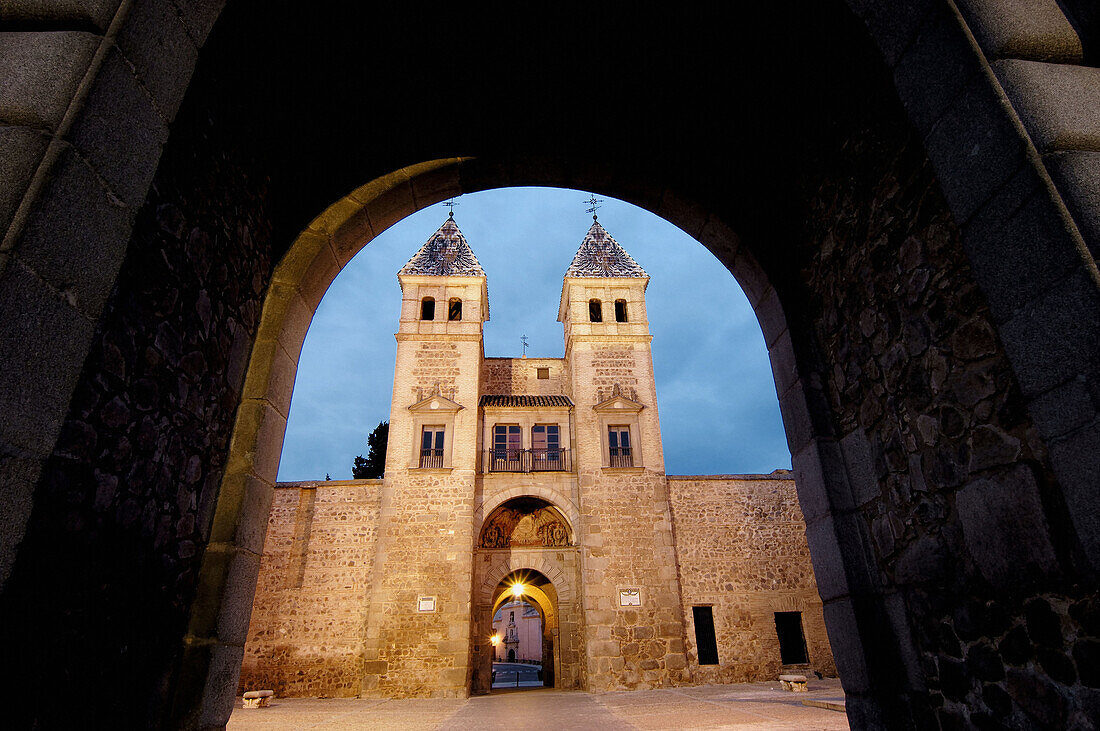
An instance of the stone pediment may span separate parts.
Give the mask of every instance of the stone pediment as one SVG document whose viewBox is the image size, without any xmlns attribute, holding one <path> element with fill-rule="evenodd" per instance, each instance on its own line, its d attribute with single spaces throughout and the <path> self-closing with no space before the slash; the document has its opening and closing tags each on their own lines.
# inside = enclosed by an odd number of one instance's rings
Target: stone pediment
<svg viewBox="0 0 1100 731">
<path fill-rule="evenodd" d="M 635 401 L 620 395 L 616 395 L 594 406 L 593 409 L 600 413 L 636 413 L 641 411 L 645 406 Z"/>
<path fill-rule="evenodd" d="M 437 393 L 430 396 L 408 407 L 410 411 L 415 412 L 438 413 L 454 413 L 465 408 L 456 402 Z"/>
</svg>

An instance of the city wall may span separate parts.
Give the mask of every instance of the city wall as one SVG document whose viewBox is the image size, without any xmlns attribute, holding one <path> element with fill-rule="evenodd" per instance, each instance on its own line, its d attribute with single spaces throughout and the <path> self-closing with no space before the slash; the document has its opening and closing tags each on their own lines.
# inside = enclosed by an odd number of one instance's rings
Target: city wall
<svg viewBox="0 0 1100 731">
<path fill-rule="evenodd" d="M 809 662 L 798 671 L 836 675 L 805 539 L 805 527 L 790 472 L 777 471 L 769 475 L 667 477 L 681 595 L 683 623 L 671 645 L 686 652 L 687 666 L 662 682 L 700 684 L 774 680 L 782 669 L 773 612 L 801 611 Z M 360 692 L 370 589 L 379 526 L 382 480 L 279 483 L 272 508 L 242 668 L 240 691 L 269 687 L 282 696 L 354 696 Z M 712 606 L 720 664 L 699 666 L 691 607 Z M 631 636 L 624 626 L 619 651 L 634 653 Z M 440 597 L 440 602 L 467 604 L 469 596 Z M 402 546 L 404 552 L 431 551 L 433 546 Z M 587 643 L 576 641 L 583 655 Z"/>
<path fill-rule="evenodd" d="M 729 683 L 775 679 L 782 671 L 836 675 L 836 669 L 826 634 L 822 610 L 805 537 L 805 525 L 790 472 L 778 470 L 769 475 L 669 476 L 669 488 L 684 613 L 687 652 L 695 683 Z M 774 613 L 800 611 L 809 662 L 800 668 L 782 667 Z M 718 665 L 699 665 L 692 614 L 692 606 L 711 606 L 718 649 Z"/>
</svg>

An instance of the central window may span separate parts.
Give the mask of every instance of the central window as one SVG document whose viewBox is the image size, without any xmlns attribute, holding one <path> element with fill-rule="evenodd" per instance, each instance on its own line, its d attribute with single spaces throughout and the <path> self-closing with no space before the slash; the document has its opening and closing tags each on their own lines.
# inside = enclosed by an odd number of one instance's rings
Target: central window
<svg viewBox="0 0 1100 731">
<path fill-rule="evenodd" d="M 633 467 L 633 462 L 629 426 L 609 426 L 608 441 L 610 461 L 610 467 Z"/>
<path fill-rule="evenodd" d="M 495 424 L 486 438 L 490 445 L 486 451 L 487 459 L 485 470 L 491 473 L 518 472 L 541 472 L 570 471 L 570 456 L 567 442 L 563 445 L 562 424 L 535 424 L 521 423 L 519 424 Z"/>
<path fill-rule="evenodd" d="M 560 447 L 559 425 L 534 425 L 532 429 L 532 468 L 537 471 L 560 469 L 559 465 L 562 459 L 562 455 Z"/>
<path fill-rule="evenodd" d="M 443 468 L 443 463 L 445 428 L 440 425 L 423 426 L 420 460 L 419 467 L 424 468 Z"/>
<path fill-rule="evenodd" d="M 503 470 L 511 465 L 517 468 L 522 457 L 522 434 L 521 427 L 517 425 L 495 425 L 493 439 L 493 458 Z"/>
</svg>

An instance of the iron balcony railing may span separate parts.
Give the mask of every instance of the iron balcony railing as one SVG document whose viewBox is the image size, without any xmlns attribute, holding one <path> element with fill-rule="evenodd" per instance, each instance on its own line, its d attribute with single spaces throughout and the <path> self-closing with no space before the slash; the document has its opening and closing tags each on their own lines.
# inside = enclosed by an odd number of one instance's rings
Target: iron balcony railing
<svg viewBox="0 0 1100 731">
<path fill-rule="evenodd" d="M 524 472 L 571 471 L 570 450 L 566 449 L 496 449 L 486 451 L 486 472 Z"/>
<path fill-rule="evenodd" d="M 443 468 L 443 449 L 422 449 L 420 459 L 420 468 Z"/>
<path fill-rule="evenodd" d="M 630 447 L 610 448 L 610 467 L 615 468 L 620 468 L 633 467 L 632 453 Z"/>
</svg>

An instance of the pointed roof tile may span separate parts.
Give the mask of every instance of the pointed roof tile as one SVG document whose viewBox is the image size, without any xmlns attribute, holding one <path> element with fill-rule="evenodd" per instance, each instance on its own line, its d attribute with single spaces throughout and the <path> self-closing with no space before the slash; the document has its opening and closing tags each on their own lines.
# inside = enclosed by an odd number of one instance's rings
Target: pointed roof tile
<svg viewBox="0 0 1100 731">
<path fill-rule="evenodd" d="M 401 269 L 398 274 L 407 275 L 466 276 L 486 276 L 484 271 L 462 233 L 451 215 L 442 225 Z"/>
<path fill-rule="evenodd" d="M 595 218 L 565 276 L 570 277 L 628 277 L 641 278 L 649 276 L 642 268 L 602 226 Z"/>
</svg>

